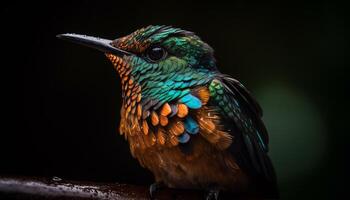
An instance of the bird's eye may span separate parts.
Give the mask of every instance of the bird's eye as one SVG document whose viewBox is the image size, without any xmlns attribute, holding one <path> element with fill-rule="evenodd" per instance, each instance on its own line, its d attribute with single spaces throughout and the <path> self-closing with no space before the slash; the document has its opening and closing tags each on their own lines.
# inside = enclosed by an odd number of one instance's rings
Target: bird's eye
<svg viewBox="0 0 350 200">
<path fill-rule="evenodd" d="M 150 47 L 146 52 L 146 56 L 150 61 L 155 62 L 156 62 L 166 57 L 167 53 L 164 48 L 157 46 L 153 46 L 155 47 Z"/>
</svg>

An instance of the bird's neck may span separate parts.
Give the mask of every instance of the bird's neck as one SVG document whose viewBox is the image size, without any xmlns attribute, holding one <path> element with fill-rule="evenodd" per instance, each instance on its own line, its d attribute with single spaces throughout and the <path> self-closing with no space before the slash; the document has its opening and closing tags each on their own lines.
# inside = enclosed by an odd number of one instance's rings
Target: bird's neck
<svg viewBox="0 0 350 200">
<path fill-rule="evenodd" d="M 131 74 L 132 69 L 128 62 L 124 61 L 123 59 L 111 54 L 106 54 L 107 58 L 111 61 L 114 67 L 114 68 L 118 73 L 121 79 L 122 91 L 123 102 L 123 106 L 126 112 L 126 115 L 132 114 L 133 115 L 137 115 L 139 119 L 141 115 L 141 87 L 140 85 Z"/>
</svg>

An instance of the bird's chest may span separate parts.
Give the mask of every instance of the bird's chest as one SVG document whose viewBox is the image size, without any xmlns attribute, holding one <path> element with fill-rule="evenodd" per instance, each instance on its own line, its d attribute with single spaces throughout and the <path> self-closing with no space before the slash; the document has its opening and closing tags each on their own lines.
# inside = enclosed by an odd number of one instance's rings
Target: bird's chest
<svg viewBox="0 0 350 200">
<path fill-rule="evenodd" d="M 207 142 L 200 137 L 196 137 L 189 144 L 185 144 L 189 146 L 181 146 L 181 145 L 173 147 L 163 146 L 156 144 L 144 148 L 140 145 L 134 144 L 135 140 L 129 140 L 130 145 L 133 146 L 133 154 L 138 160 L 142 166 L 150 170 L 154 175 L 157 182 L 162 182 L 171 188 L 185 188 L 202 189 L 208 188 L 213 185 L 217 185 L 223 189 L 230 190 L 242 189 L 247 183 L 247 178 L 236 163 L 233 157 L 226 152 L 219 151 L 209 146 Z"/>
<path fill-rule="evenodd" d="M 191 136 L 191 139 L 184 143 L 180 143 L 177 134 L 183 132 L 183 123 L 178 114 L 183 110 L 179 108 L 177 116 L 170 117 L 170 112 L 164 112 L 167 114 L 162 115 L 162 107 L 159 116 L 159 123 L 153 123 L 152 116 L 149 123 L 143 116 L 145 112 L 141 109 L 139 114 L 137 110 L 140 105 L 136 95 L 136 100 L 133 99 L 132 88 L 129 96 L 127 92 L 124 96 L 124 100 L 121 112 L 120 133 L 123 134 L 129 143 L 131 153 L 139 162 L 144 167 L 148 169 L 154 174 L 156 181 L 165 183 L 168 187 L 177 188 L 192 188 L 201 189 L 210 187 L 212 185 L 217 185 L 223 189 L 234 190 L 247 186 L 247 177 L 236 163 L 235 159 L 231 153 L 216 147 L 210 143 L 212 137 L 204 137 L 207 132 L 200 132 L 207 129 L 211 131 L 212 136 L 216 136 L 220 139 L 224 132 L 215 132 L 215 124 L 211 123 L 202 130 Z M 160 123 L 162 116 L 169 116 L 164 124 Z M 158 128 L 151 127 L 151 125 L 158 124 Z M 168 110 L 172 110 L 170 106 Z M 196 113 L 201 116 L 201 113 Z"/>
</svg>

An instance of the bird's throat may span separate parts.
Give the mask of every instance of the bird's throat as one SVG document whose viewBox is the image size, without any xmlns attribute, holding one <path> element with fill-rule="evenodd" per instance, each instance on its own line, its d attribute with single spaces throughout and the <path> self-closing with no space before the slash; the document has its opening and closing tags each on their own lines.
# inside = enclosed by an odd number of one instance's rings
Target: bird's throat
<svg viewBox="0 0 350 200">
<path fill-rule="evenodd" d="M 141 97 L 141 87 L 134 79 L 131 75 L 131 66 L 121 58 L 112 54 L 106 54 L 107 58 L 111 61 L 115 69 L 118 73 L 120 75 L 122 88 L 123 104 L 125 111 L 126 118 L 131 115 L 136 115 L 139 120 L 142 114 Z"/>
</svg>

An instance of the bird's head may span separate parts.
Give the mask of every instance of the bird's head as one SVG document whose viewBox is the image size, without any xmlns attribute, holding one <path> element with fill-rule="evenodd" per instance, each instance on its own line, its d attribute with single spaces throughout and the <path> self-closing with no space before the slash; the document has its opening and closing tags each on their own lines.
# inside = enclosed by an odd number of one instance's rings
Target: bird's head
<svg viewBox="0 0 350 200">
<path fill-rule="evenodd" d="M 180 29 L 167 26 L 149 26 L 137 30 L 129 35 L 113 40 L 109 40 L 88 36 L 73 34 L 66 34 L 58 35 L 59 38 L 67 40 L 100 50 L 105 53 L 111 61 L 121 78 L 124 96 L 129 96 L 133 94 L 133 90 L 142 90 L 142 99 L 147 97 L 152 99 L 157 98 L 162 94 L 174 90 L 183 91 L 190 87 L 197 85 L 205 84 L 216 71 L 215 61 L 212 48 L 192 32 L 186 31 Z"/>
</svg>

